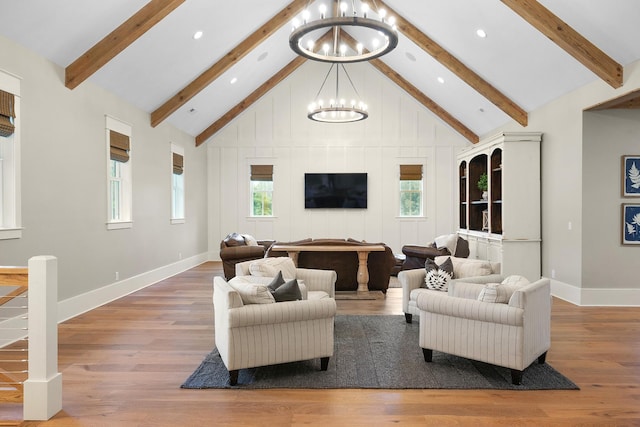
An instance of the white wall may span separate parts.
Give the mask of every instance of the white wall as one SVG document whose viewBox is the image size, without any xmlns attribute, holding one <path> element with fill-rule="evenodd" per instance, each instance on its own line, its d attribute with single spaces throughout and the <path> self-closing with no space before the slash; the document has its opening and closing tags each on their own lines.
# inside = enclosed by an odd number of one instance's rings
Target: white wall
<svg viewBox="0 0 640 427">
<path fill-rule="evenodd" d="M 552 279 L 552 288 L 555 295 L 578 304 L 587 305 L 640 305 L 640 283 L 631 279 L 630 258 L 637 258 L 638 248 L 620 247 L 619 219 L 618 214 L 620 201 L 620 155 L 637 152 L 636 125 L 632 118 L 603 120 L 612 113 L 582 113 L 587 108 L 635 90 L 640 86 L 640 61 L 624 66 L 624 86 L 616 90 L 599 80 L 570 93 L 529 114 L 529 123 L 526 129 L 543 132 L 541 149 L 542 201 L 542 275 Z M 516 131 L 524 129 L 513 123 L 498 130 Z M 594 269 L 607 269 L 606 277 L 601 273 L 594 276 Z M 601 182 L 595 187 L 591 184 L 595 179 Z M 599 168 L 594 177 L 594 165 Z M 598 130 L 599 124 L 607 127 Z M 614 141 L 624 135 L 623 139 Z"/>
<path fill-rule="evenodd" d="M 116 271 L 121 281 L 139 278 L 152 271 L 156 274 L 167 266 L 194 263 L 207 258 L 206 165 L 205 149 L 195 149 L 194 138 L 166 124 L 151 129 L 148 115 L 88 81 L 71 91 L 64 86 L 64 70 L 7 39 L 0 37 L 0 69 L 21 77 L 22 151 L 22 239 L 0 240 L 0 265 L 26 265 L 29 258 L 36 255 L 52 255 L 58 258 L 60 300 L 67 300 L 114 284 Z M 132 125 L 133 211 L 133 229 L 106 231 L 107 207 L 105 115 L 109 115 Z M 170 225 L 170 142 L 183 146 L 185 151 L 186 207 L 187 219 L 185 224 Z"/>
<path fill-rule="evenodd" d="M 397 253 L 404 244 L 430 242 L 436 235 L 453 232 L 457 227 L 455 200 L 455 158 L 458 151 L 469 143 L 369 64 L 350 64 L 347 69 L 357 89 L 369 106 L 369 119 L 351 124 L 318 124 L 306 118 L 307 106 L 315 97 L 329 66 L 309 61 L 207 142 L 209 165 L 209 244 L 213 259 L 217 257 L 220 241 L 230 232 L 250 233 L 259 239 L 288 241 L 311 237 L 353 238 L 386 243 Z M 364 210 L 304 210 L 304 172 L 368 172 L 368 208 Z M 419 219 L 398 219 L 398 164 L 424 163 L 426 185 L 426 217 Z M 249 164 L 274 164 L 274 219 L 249 218 Z"/>
</svg>

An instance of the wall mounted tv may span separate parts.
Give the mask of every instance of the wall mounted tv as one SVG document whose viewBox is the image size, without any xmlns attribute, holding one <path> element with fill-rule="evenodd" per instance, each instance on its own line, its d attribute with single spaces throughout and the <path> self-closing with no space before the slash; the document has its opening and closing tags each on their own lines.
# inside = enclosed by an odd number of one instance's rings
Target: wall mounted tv
<svg viewBox="0 0 640 427">
<path fill-rule="evenodd" d="M 314 208 L 325 209 L 329 208 L 350 209 L 367 209 L 367 173 L 305 173 L 305 208 L 310 209 Z"/>
</svg>

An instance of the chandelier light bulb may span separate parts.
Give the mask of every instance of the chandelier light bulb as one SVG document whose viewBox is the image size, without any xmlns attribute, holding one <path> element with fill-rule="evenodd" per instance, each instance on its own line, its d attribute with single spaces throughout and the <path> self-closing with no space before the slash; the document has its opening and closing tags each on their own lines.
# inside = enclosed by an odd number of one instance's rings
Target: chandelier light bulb
<svg viewBox="0 0 640 427">
<path fill-rule="evenodd" d="M 364 3 L 362 5 L 362 9 L 363 17 L 366 18 L 369 11 L 369 7 L 368 4 Z"/>
<path fill-rule="evenodd" d="M 375 38 L 372 40 L 372 44 L 375 50 L 376 49 L 379 47 L 380 41 L 376 38 Z"/>
<path fill-rule="evenodd" d="M 303 24 L 306 24 L 309 20 L 310 16 L 310 12 L 306 9 L 302 12 Z"/>
<path fill-rule="evenodd" d="M 340 52 L 341 56 L 345 56 L 346 52 L 347 52 L 347 48 L 346 44 L 341 44 L 340 47 Z"/>
<path fill-rule="evenodd" d="M 308 40 L 307 43 L 307 48 L 309 51 L 313 51 L 314 47 L 315 44 L 313 40 Z"/>
<path fill-rule="evenodd" d="M 333 107 L 335 105 L 335 101 L 334 99 L 330 99 L 329 102 L 330 107 Z"/>
<path fill-rule="evenodd" d="M 294 31 L 299 27 L 300 23 L 300 21 L 296 18 L 295 17 L 292 21 L 292 23 L 293 31 Z"/>
<path fill-rule="evenodd" d="M 362 43 L 358 43 L 356 47 L 358 54 L 361 55 L 363 51 L 363 45 Z"/>
<path fill-rule="evenodd" d="M 328 55 L 330 47 L 328 43 L 324 43 L 326 44 L 323 44 L 323 50 L 325 55 Z"/>
<path fill-rule="evenodd" d="M 386 10 L 384 9 L 379 9 L 378 13 L 380 17 L 382 22 L 384 22 L 386 15 Z"/>
<path fill-rule="evenodd" d="M 394 16 L 390 16 L 388 20 L 388 24 L 392 26 L 393 27 L 395 27 L 396 19 Z"/>
<path fill-rule="evenodd" d="M 346 16 L 346 13 L 348 9 L 348 4 L 345 2 L 341 2 L 340 7 L 341 13 L 343 17 Z"/>
<path fill-rule="evenodd" d="M 319 107 L 322 108 L 323 108 L 323 105 L 324 103 L 322 99 L 321 98 L 318 102 Z"/>
<path fill-rule="evenodd" d="M 321 4 L 319 7 L 320 17 L 320 19 L 325 19 L 326 13 L 326 6 L 325 4 Z"/>
<path fill-rule="evenodd" d="M 341 107 L 345 105 L 345 99 L 343 98 L 341 99 L 340 100 L 340 105 Z"/>
</svg>

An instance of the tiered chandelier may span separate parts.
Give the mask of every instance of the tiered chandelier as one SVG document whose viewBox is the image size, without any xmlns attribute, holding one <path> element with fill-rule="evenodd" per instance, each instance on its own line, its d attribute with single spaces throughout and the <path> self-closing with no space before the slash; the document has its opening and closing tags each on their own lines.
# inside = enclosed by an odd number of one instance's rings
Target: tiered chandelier
<svg viewBox="0 0 640 427">
<path fill-rule="evenodd" d="M 308 119 L 329 123 L 345 123 L 363 120 L 367 118 L 366 104 L 354 98 L 346 101 L 344 91 L 340 97 L 340 68 L 347 78 L 357 96 L 357 91 L 343 64 L 348 63 L 366 61 L 379 57 L 393 50 L 398 45 L 398 35 L 394 17 L 387 17 L 386 11 L 380 7 L 372 0 L 373 9 L 365 2 L 361 0 L 342 1 L 338 0 L 330 0 L 330 12 L 324 2 L 318 6 L 318 15 L 313 16 L 309 8 L 305 9 L 300 16 L 293 21 L 293 29 L 289 38 L 290 47 L 298 54 L 312 60 L 332 63 L 315 100 L 309 107 Z M 326 103 L 319 97 L 331 73 L 335 67 L 335 96 Z"/>
<path fill-rule="evenodd" d="M 367 105 L 361 101 L 356 99 L 359 95 L 352 81 L 343 64 L 333 63 L 330 68 L 317 95 L 315 100 L 309 106 L 308 118 L 315 121 L 327 123 L 344 123 L 355 122 L 368 118 Z M 340 67 L 352 86 L 354 96 L 348 100 L 343 97 L 339 97 L 340 89 Z M 324 87 L 335 67 L 335 97 L 331 97 L 326 101 L 320 98 Z"/>
</svg>

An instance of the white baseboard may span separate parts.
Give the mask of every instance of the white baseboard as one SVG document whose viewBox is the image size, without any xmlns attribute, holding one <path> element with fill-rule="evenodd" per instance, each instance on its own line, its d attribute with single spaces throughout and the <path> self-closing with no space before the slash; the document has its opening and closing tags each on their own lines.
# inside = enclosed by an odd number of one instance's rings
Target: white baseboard
<svg viewBox="0 0 640 427">
<path fill-rule="evenodd" d="M 141 289 L 201 264 L 209 260 L 208 253 L 203 253 L 156 269 L 114 283 L 86 293 L 69 298 L 58 303 L 58 322 L 62 322 Z"/>
<path fill-rule="evenodd" d="M 627 306 L 632 307 L 636 307 L 640 306 L 640 289 L 622 288 L 582 288 L 552 279 L 550 279 L 551 283 L 551 295 L 580 306 L 617 306 L 622 307 Z"/>
</svg>

